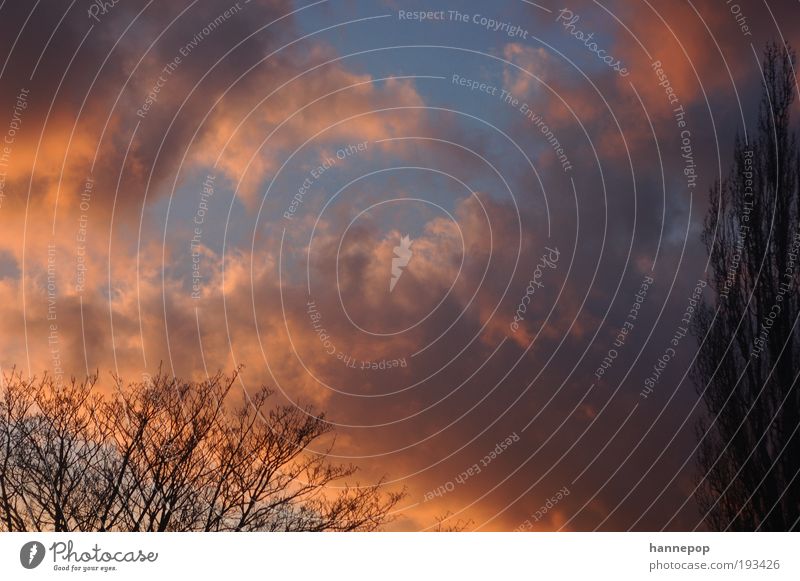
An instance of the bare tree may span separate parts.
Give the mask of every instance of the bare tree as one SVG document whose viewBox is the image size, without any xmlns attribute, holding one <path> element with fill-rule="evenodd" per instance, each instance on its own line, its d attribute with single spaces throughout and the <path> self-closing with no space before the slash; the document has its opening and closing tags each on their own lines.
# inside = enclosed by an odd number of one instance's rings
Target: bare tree
<svg viewBox="0 0 800 581">
<path fill-rule="evenodd" d="M 771 45 L 765 50 L 762 67 L 764 83 L 756 130 L 747 141 L 736 136 L 731 176 L 710 190 L 711 206 L 704 225 L 703 239 L 710 257 L 710 285 L 716 295 L 702 306 L 693 331 L 702 342 L 693 373 L 708 412 L 698 425 L 701 447 L 698 462 L 701 470 L 696 494 L 708 528 L 715 530 L 798 530 L 800 514 L 800 390 L 797 383 L 800 360 L 799 302 L 798 297 L 800 234 L 798 216 L 800 163 L 795 132 L 791 129 L 790 115 L 795 93 L 794 52 L 787 46 Z"/>
<path fill-rule="evenodd" d="M 124 385 L 119 380 L 112 396 L 98 396 L 96 377 L 59 385 L 49 377 L 30 381 L 13 371 L 5 378 L 0 400 L 0 530 L 111 531 L 341 531 L 374 530 L 387 521 L 391 510 L 404 494 L 385 492 L 382 483 L 362 487 L 343 483 L 357 471 L 354 466 L 329 463 L 330 447 L 322 453 L 309 451 L 309 445 L 331 431 L 331 425 L 310 410 L 289 406 L 268 406 L 271 391 L 263 388 L 236 406 L 232 392 L 237 376 L 218 374 L 202 382 L 186 382 L 160 374 L 149 381 Z"/>
<path fill-rule="evenodd" d="M 436 525 L 430 529 L 433 532 L 463 532 L 474 526 L 474 521 L 471 519 L 466 520 L 458 519 L 449 523 L 447 521 L 452 519 L 453 515 L 451 511 L 447 511 L 446 514 L 435 516 Z"/>
</svg>

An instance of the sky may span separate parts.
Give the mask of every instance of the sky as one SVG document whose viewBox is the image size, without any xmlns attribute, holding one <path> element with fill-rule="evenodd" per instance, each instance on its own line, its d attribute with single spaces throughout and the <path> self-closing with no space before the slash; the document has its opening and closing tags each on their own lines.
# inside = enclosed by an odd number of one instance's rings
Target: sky
<svg viewBox="0 0 800 581">
<path fill-rule="evenodd" d="M 0 367 L 65 380 L 97 372 L 108 386 L 114 373 L 134 382 L 159 371 L 197 380 L 242 365 L 241 394 L 265 384 L 275 389 L 275 403 L 312 407 L 335 427 L 336 440 L 319 442 L 314 454 L 334 443 L 331 460 L 356 464 L 360 485 L 378 482 L 407 493 L 387 529 L 426 531 L 439 523 L 471 530 L 688 530 L 703 526 L 694 500 L 696 423 L 704 408 L 689 374 L 698 341 L 684 331 L 697 301 L 708 297 L 706 256 L 700 237 L 711 185 L 728 175 L 735 136 L 752 131 L 760 97 L 762 49 L 771 41 L 798 44 L 797 1 L 707 0 L 431 2 L 325 0 L 5 1 L 0 9 Z"/>
</svg>

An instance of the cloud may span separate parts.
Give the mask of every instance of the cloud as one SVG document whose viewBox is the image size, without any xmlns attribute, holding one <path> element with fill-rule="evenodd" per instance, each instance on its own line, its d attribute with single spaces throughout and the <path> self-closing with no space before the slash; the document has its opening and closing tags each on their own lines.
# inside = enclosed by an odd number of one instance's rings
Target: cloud
<svg viewBox="0 0 800 581">
<path fill-rule="evenodd" d="M 335 454 L 362 467 L 364 482 L 386 476 L 409 489 L 409 507 L 394 527 L 424 529 L 448 511 L 488 529 L 513 529 L 584 468 L 625 419 L 640 380 L 638 367 L 621 383 L 622 371 L 644 349 L 639 365 L 651 361 L 682 305 L 681 283 L 702 270 L 703 256 L 693 231 L 704 211 L 702 190 L 717 177 L 717 158 L 740 121 L 731 76 L 747 109 L 756 99 L 758 80 L 751 48 L 720 3 L 696 3 L 705 24 L 689 6 L 650 2 L 667 23 L 644 3 L 618 3 L 611 8 L 650 53 L 649 57 L 621 25 L 590 1 L 574 5 L 632 71 L 626 79 L 594 66 L 593 57 L 557 30 L 544 37 L 581 66 L 591 82 L 553 52 L 535 43 L 490 37 L 495 53 L 517 66 L 410 57 L 406 60 L 343 58 L 352 39 L 331 32 L 278 49 L 309 32 L 309 13 L 260 29 L 296 9 L 288 0 L 249 2 L 229 18 L 219 17 L 234 4 L 175 2 L 144 9 L 146 1 L 118 3 L 100 22 L 90 22 L 83 9 L 68 13 L 45 52 L 41 52 L 62 14 L 39 8 L 22 33 L 0 84 L 0 137 L 22 87 L 31 90 L 11 152 L 0 211 L 0 365 L 80 375 L 97 370 L 137 379 L 159 367 L 193 379 L 244 362 L 243 387 L 272 386 L 278 401 L 315 405 L 339 429 Z M 605 527 L 626 528 L 650 502 L 612 512 L 632 481 L 668 444 L 656 434 L 627 465 L 599 492 L 613 460 L 600 462 L 540 524 L 542 529 L 589 530 L 611 515 Z M 573 169 L 565 170 L 541 125 L 513 107 L 427 80 L 391 77 L 419 71 L 436 75 L 466 65 L 496 81 L 536 112 L 569 157 Z M 656 282 L 631 343 L 606 382 L 592 379 L 658 250 Z M 688 113 L 702 186 L 687 191 L 674 112 L 650 64 L 659 59 Z M 431 502 L 423 497 L 474 465 L 513 431 L 521 439 L 469 481 Z M 557 268 L 548 268 L 516 331 L 510 325 L 547 247 L 561 251 Z M 652 526 L 684 501 L 686 479 L 668 491 L 638 526 Z M 682 434 L 644 484 L 668 482 L 690 437 Z M 19 1 L 3 8 L 0 38 L 14 39 L 30 8 Z M 656 412 L 642 408 L 618 437 L 630 448 L 655 421 Z M 413 239 L 412 254 L 393 292 L 389 290 L 395 248 L 404 235 Z M 657 430 L 670 435 L 692 403 L 681 402 Z M 761 10 L 750 18 L 758 38 L 771 35 L 768 14 Z M 291 218 L 284 216 L 306 178 L 311 181 Z M 670 291 L 673 295 L 652 338 L 647 335 Z M 340 148 L 363 143 L 366 148 L 339 160 Z M 214 194 L 201 198 L 206 175 L 214 175 Z M 382 40 L 384 30 L 376 23 L 364 38 Z M 464 115 L 423 108 L 428 105 L 462 111 Z M 493 123 L 514 141 L 468 115 Z M 193 222 L 203 203 L 206 221 Z M 715 116 L 712 125 L 702 88 Z"/>
</svg>

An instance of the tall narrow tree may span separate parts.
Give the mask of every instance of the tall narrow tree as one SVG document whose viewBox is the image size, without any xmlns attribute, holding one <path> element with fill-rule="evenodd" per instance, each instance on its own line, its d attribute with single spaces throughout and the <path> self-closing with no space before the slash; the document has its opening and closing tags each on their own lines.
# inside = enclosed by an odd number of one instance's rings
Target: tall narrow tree
<svg viewBox="0 0 800 581">
<path fill-rule="evenodd" d="M 711 189 L 709 211 L 704 224 L 703 239 L 710 257 L 709 284 L 715 295 L 702 306 L 694 328 L 701 346 L 694 369 L 695 381 L 707 412 L 697 428 L 701 443 L 698 461 L 700 473 L 696 495 L 707 527 L 713 530 L 798 530 L 800 514 L 800 342 L 798 282 L 800 278 L 800 232 L 798 220 L 798 177 L 800 173 L 796 134 L 791 127 L 791 112 L 797 88 L 794 52 L 787 46 L 772 44 L 766 48 L 762 62 L 763 88 L 755 130 L 745 138 L 736 137 L 731 174 Z"/>
</svg>

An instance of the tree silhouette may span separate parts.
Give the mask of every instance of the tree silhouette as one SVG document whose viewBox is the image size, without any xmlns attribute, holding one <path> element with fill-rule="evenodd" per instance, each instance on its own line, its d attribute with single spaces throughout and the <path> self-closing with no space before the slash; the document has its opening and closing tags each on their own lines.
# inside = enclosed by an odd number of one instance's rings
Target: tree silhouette
<svg viewBox="0 0 800 581">
<path fill-rule="evenodd" d="M 233 405 L 231 391 L 237 376 L 218 374 L 202 382 L 184 382 L 161 374 L 149 381 L 124 385 L 119 380 L 113 395 L 102 397 L 95 388 L 97 377 L 57 385 L 51 377 L 28 381 L 12 370 L 0 392 L 0 531 L 54 530 L 59 531 L 327 531 L 374 530 L 384 523 L 403 493 L 385 493 L 381 483 L 364 487 L 343 485 L 342 481 L 355 473 L 355 466 L 329 464 L 324 453 L 310 452 L 307 446 L 331 430 L 330 425 L 307 409 L 288 406 L 267 407 L 270 391 L 263 388 L 240 405 Z"/>
<path fill-rule="evenodd" d="M 755 131 L 745 139 L 736 137 L 731 175 L 721 183 L 715 184 L 710 193 L 711 206 L 704 225 L 703 237 L 710 259 L 709 286 L 716 296 L 702 305 L 693 329 L 701 344 L 693 371 L 695 382 L 708 411 L 698 425 L 700 478 L 695 492 L 707 527 L 713 530 L 798 530 L 800 514 L 800 396 L 797 374 L 800 369 L 800 348 L 798 284 L 800 278 L 798 214 L 800 165 L 796 133 L 791 129 L 790 116 L 796 89 L 794 52 L 787 46 L 772 44 L 765 49 L 762 66 L 763 88 Z"/>
</svg>

